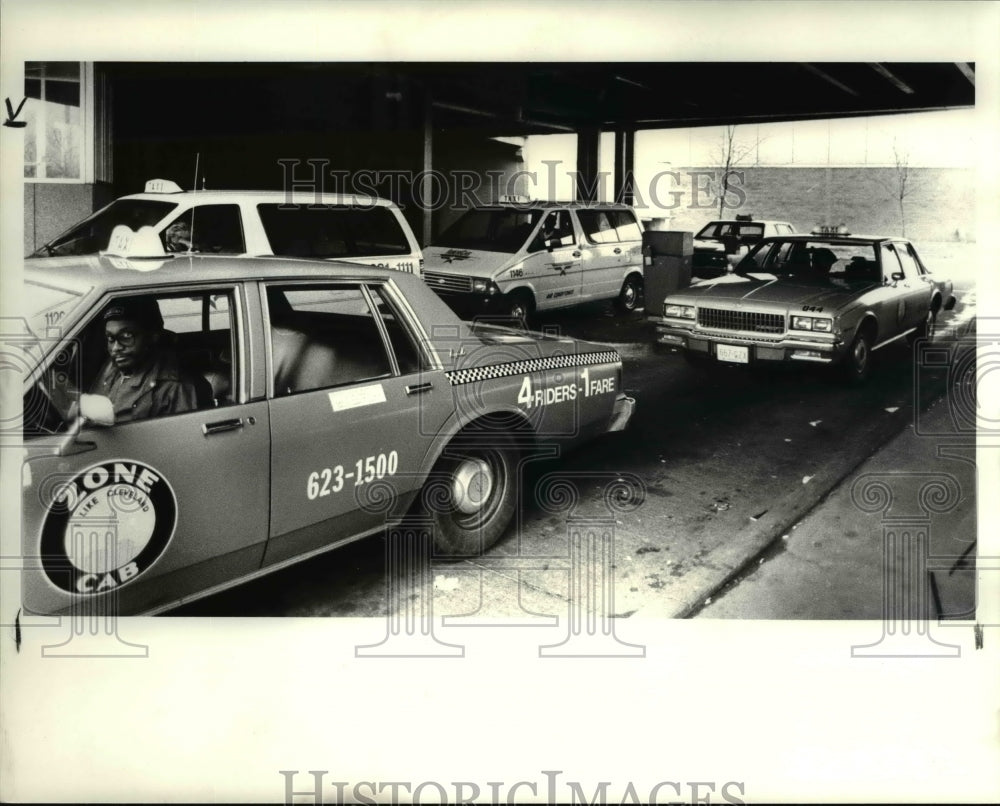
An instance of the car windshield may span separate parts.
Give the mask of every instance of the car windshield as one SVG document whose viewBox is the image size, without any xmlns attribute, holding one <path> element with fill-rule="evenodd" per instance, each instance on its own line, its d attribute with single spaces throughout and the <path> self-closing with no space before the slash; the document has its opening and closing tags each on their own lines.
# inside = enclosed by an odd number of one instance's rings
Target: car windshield
<svg viewBox="0 0 1000 806">
<path fill-rule="evenodd" d="M 798 279 L 826 279 L 850 282 L 875 282 L 881 279 L 874 244 L 870 243 L 828 241 L 792 240 L 766 242 L 753 249 L 737 266 L 737 273 L 763 273 Z"/>
<path fill-rule="evenodd" d="M 472 249 L 499 252 L 514 253 L 522 247 L 537 225 L 544 211 L 540 210 L 523 210 L 503 208 L 470 210 L 465 213 L 434 240 L 433 245 L 442 247 Z"/>
<path fill-rule="evenodd" d="M 32 281 L 26 281 L 24 287 L 24 296 L 27 324 L 31 334 L 40 339 L 57 339 L 63 335 L 66 324 L 72 320 L 71 313 L 78 307 L 84 296 L 85 291 L 74 291 Z"/>
<path fill-rule="evenodd" d="M 123 224 L 137 232 L 142 226 L 154 225 L 161 221 L 179 205 L 173 202 L 143 199 L 120 199 L 107 206 L 35 251 L 30 257 L 63 256 L 95 254 L 107 248 L 112 230 L 118 225 Z"/>
<path fill-rule="evenodd" d="M 741 240 L 755 240 L 763 237 L 765 228 L 763 223 L 732 222 L 726 221 L 716 221 L 708 224 L 694 237 L 698 239 L 708 239 L 737 238 Z"/>
</svg>

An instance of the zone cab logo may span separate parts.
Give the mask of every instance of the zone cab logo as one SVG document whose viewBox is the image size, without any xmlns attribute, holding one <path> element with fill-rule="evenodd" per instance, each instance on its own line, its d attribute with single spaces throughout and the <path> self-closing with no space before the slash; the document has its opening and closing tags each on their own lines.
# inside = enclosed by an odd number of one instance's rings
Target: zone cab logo
<svg viewBox="0 0 1000 806">
<path fill-rule="evenodd" d="M 173 489 L 158 471 L 142 463 L 129 460 L 117 460 L 94 465 L 80 472 L 56 490 L 42 528 L 41 549 L 43 568 L 53 584 L 67 592 L 83 595 L 103 594 L 133 581 L 150 568 L 164 552 L 172 537 L 176 523 L 177 503 Z"/>
</svg>

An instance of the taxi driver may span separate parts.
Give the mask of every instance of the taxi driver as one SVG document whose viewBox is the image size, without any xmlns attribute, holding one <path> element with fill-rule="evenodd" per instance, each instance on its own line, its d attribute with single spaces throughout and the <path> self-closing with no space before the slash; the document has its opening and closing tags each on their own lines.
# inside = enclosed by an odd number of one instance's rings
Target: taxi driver
<svg viewBox="0 0 1000 806">
<path fill-rule="evenodd" d="M 179 369 L 176 355 L 166 345 L 162 318 L 156 300 L 146 297 L 131 297 L 113 303 L 103 312 L 104 332 L 109 358 L 90 391 L 108 397 L 112 403 L 117 423 L 195 410 L 198 406 L 197 381 Z"/>
</svg>

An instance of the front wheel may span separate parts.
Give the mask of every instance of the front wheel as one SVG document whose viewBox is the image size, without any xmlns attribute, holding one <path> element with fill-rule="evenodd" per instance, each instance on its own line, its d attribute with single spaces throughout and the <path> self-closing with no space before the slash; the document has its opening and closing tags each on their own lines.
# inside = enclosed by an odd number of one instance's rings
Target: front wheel
<svg viewBox="0 0 1000 806">
<path fill-rule="evenodd" d="M 842 366 L 844 379 L 850 384 L 861 384 L 866 380 L 870 372 L 871 356 L 871 336 L 865 331 L 861 331 L 856 335 Z"/>
<path fill-rule="evenodd" d="M 636 275 L 631 275 L 625 279 L 619 295 L 615 302 L 615 306 L 619 313 L 625 314 L 635 311 L 639 306 L 643 288 L 642 279 Z"/>
<path fill-rule="evenodd" d="M 533 302 L 528 294 L 516 292 L 506 298 L 503 310 L 506 316 L 517 321 L 522 324 L 527 325 L 529 319 L 533 311 Z"/>
<path fill-rule="evenodd" d="M 456 437 L 439 460 L 425 489 L 425 497 L 434 525 L 434 547 L 436 555 L 453 556 L 474 556 L 482 553 L 497 541 L 510 523 L 517 503 L 517 467 L 519 451 L 507 433 L 485 430 L 470 430 Z"/>
</svg>

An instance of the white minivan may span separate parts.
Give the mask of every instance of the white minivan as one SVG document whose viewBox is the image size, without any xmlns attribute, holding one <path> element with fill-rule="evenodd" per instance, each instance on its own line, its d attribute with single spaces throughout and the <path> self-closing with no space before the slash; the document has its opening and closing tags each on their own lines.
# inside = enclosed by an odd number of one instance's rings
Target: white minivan
<svg viewBox="0 0 1000 806">
<path fill-rule="evenodd" d="M 590 202 L 505 202 L 469 209 L 425 249 L 424 281 L 457 311 L 465 315 L 494 314 L 523 320 L 535 312 L 600 300 L 614 300 L 619 310 L 627 313 L 639 307 L 643 283 L 642 228 L 634 210 L 628 205 Z"/>
<path fill-rule="evenodd" d="M 145 226 L 153 227 L 166 253 L 206 253 L 235 256 L 277 256 L 340 260 L 421 275 L 422 253 L 413 232 L 397 206 L 384 198 L 303 192 L 219 190 L 184 191 L 170 180 L 149 180 L 143 193 L 124 195 L 36 250 L 30 257 L 39 258 L 96 254 L 108 248 L 112 232 L 122 224 L 134 232 Z"/>
</svg>

